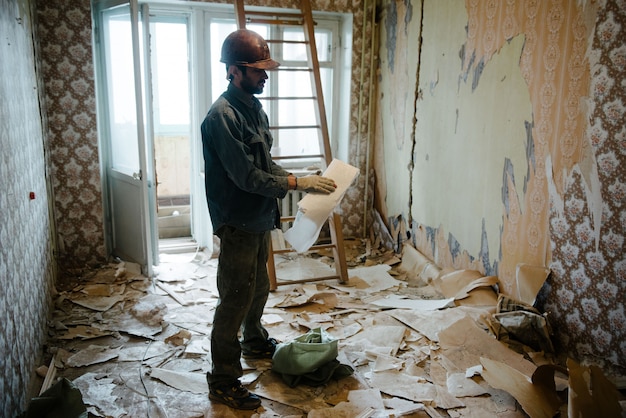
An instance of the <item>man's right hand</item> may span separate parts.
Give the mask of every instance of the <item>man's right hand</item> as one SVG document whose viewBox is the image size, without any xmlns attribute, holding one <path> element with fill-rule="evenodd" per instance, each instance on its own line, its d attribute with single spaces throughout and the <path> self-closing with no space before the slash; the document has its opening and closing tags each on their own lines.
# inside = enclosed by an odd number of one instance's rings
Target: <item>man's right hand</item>
<svg viewBox="0 0 626 418">
<path fill-rule="evenodd" d="M 296 190 L 301 190 L 307 192 L 317 192 L 321 193 L 328 194 L 332 193 L 337 187 L 334 181 L 330 178 L 324 177 L 317 175 L 310 175 L 303 177 L 298 177 Z"/>
</svg>

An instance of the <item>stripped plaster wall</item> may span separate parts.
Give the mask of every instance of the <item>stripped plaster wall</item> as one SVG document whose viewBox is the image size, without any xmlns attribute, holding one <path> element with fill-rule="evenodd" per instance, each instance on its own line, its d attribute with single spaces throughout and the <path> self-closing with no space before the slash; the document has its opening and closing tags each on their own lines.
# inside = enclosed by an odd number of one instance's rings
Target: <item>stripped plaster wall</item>
<svg viewBox="0 0 626 418">
<path fill-rule="evenodd" d="M 560 349 L 576 359 L 599 364 L 610 372 L 623 375 L 626 371 L 626 316 L 624 312 L 626 264 L 624 242 L 626 218 L 625 137 L 626 1 L 526 0 L 422 0 L 385 1 L 381 3 L 378 25 L 380 36 L 378 97 L 381 104 L 376 114 L 375 160 L 377 207 L 398 244 L 406 240 L 442 267 L 474 269 L 499 276 L 502 292 L 516 297 L 515 271 L 519 262 L 550 267 L 553 273 L 540 293 L 538 305 L 549 313 Z"/>
<path fill-rule="evenodd" d="M 54 210 L 58 234 L 60 264 L 67 267 L 81 267 L 91 264 L 99 264 L 106 260 L 101 182 L 101 168 L 99 167 L 91 33 L 92 29 L 89 0 L 70 2 L 63 0 L 38 0 L 37 5 L 46 99 L 48 106 L 49 128 L 48 132 L 52 152 L 51 167 L 54 190 Z M 347 193 L 342 203 L 344 236 L 362 237 L 372 213 L 366 210 L 371 207 L 370 176 L 364 174 L 368 171 L 370 156 L 368 115 L 372 72 L 372 18 L 375 8 L 374 0 L 350 1 L 315 0 L 311 2 L 313 10 L 351 13 L 353 17 L 351 94 L 349 131 L 348 146 L 349 163 L 361 169 L 358 184 Z M 298 0 L 274 0 L 268 1 L 250 0 L 245 5 L 296 8 L 299 4 Z M 219 0 L 212 3 L 233 3 L 226 0 Z"/>
<path fill-rule="evenodd" d="M 42 348 L 46 340 L 47 321 L 53 295 L 56 266 L 53 257 L 53 243 L 50 236 L 51 227 L 46 166 L 47 158 L 42 116 L 37 56 L 34 40 L 34 8 L 32 0 L 0 0 L 0 251 L 0 358 L 0 417 L 14 417 L 25 408 L 27 401 L 36 394 L 37 387 L 34 370 L 40 365 Z M 31 200 L 30 192 L 35 194 Z"/>
</svg>

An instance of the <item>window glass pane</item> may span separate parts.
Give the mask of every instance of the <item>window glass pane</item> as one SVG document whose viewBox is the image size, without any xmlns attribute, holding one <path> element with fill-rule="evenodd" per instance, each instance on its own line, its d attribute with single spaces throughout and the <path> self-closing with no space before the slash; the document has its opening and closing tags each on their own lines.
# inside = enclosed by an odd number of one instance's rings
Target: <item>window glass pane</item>
<svg viewBox="0 0 626 418">
<path fill-rule="evenodd" d="M 318 60 L 321 62 L 328 62 L 332 61 L 331 55 L 332 35 L 331 31 L 323 30 L 316 30 L 315 35 L 316 45 L 318 53 Z"/>
<path fill-rule="evenodd" d="M 283 55 L 282 59 L 286 61 L 307 61 L 306 46 L 305 44 L 293 43 L 285 43 L 283 46 Z M 293 41 L 304 42 L 304 34 L 301 28 L 286 28 L 284 32 L 284 40 L 289 41 Z"/>
<path fill-rule="evenodd" d="M 330 48 L 332 35 L 330 31 L 315 29 L 315 35 L 316 45 L 318 53 L 318 60 L 321 62 L 327 62 L 331 61 Z M 306 44 L 299 44 L 285 43 L 283 47 L 283 59 L 286 61 L 307 61 Z M 304 41 L 304 33 L 302 28 L 286 28 L 283 36 L 285 41 Z"/>
<path fill-rule="evenodd" d="M 272 150 L 274 156 L 293 156 L 316 155 L 320 153 L 320 149 L 317 129 L 285 129 L 274 135 L 280 135 L 281 140 L 279 145 Z"/>
<path fill-rule="evenodd" d="M 324 98 L 324 103 L 326 111 L 327 122 L 329 131 L 332 131 L 331 127 L 333 126 L 332 94 L 333 78 L 333 70 L 330 68 L 320 68 L 320 76 L 322 87 L 323 94 Z"/>
<path fill-rule="evenodd" d="M 268 35 L 269 29 L 270 28 L 266 25 L 258 24 L 248 24 L 250 25 L 246 25 L 246 28 L 255 32 L 262 36 L 265 40 L 270 39 Z"/>
<path fill-rule="evenodd" d="M 280 72 L 278 82 L 278 93 L 279 97 L 313 97 L 311 81 L 311 76 L 308 72 L 296 71 Z M 303 122 L 309 124 L 316 123 L 312 99 L 307 100 L 299 100 L 279 101 L 280 109 L 278 118 L 280 124 L 297 124 L 294 122 L 289 122 L 290 118 L 296 118 L 300 121 L 304 117 L 311 122 Z M 330 130 L 331 122 L 332 90 L 333 74 L 332 69 L 326 68 L 320 68 L 320 76 L 329 128 Z"/>
<path fill-rule="evenodd" d="M 315 113 L 314 101 L 309 99 L 305 100 L 284 100 L 278 103 L 278 114 L 279 112 L 278 123 L 279 126 L 292 126 L 313 125 L 317 125 Z"/>
<path fill-rule="evenodd" d="M 155 22 L 153 31 L 155 51 L 156 65 L 152 68 L 155 86 L 155 93 L 158 98 L 155 104 L 155 110 L 159 116 L 158 125 L 189 125 L 190 119 L 188 73 L 187 38 L 187 30 L 186 23 L 170 22 Z"/>
<path fill-rule="evenodd" d="M 111 167 L 127 174 L 139 171 L 139 158 L 137 136 L 137 113 L 135 91 L 132 40 L 130 14 L 117 15 L 118 12 L 108 12 L 103 13 L 104 27 L 105 61 L 107 78 L 109 127 L 111 138 Z"/>
<path fill-rule="evenodd" d="M 305 71 L 278 71 L 278 95 L 281 97 L 291 96 L 306 97 L 311 97 L 312 95 L 310 73 Z M 290 68 L 285 66 L 281 68 Z"/>
</svg>

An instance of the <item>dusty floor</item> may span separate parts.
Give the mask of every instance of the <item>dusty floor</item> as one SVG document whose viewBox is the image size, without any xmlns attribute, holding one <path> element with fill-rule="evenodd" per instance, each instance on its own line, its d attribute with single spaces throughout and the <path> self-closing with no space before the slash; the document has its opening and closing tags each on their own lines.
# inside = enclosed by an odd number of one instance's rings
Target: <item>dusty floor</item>
<svg viewBox="0 0 626 418">
<path fill-rule="evenodd" d="M 205 374 L 210 367 L 209 336 L 217 295 L 215 284 L 217 260 L 202 252 L 186 254 L 163 254 L 155 279 L 144 278 L 132 264 L 120 263 L 87 273 L 59 285 L 47 354 L 55 362 L 46 379 L 66 377 L 79 388 L 90 415 L 96 417 L 382 417 L 527 417 L 522 407 L 509 392 L 492 387 L 481 375 L 481 360 L 484 356 L 522 370 L 534 364 L 488 335 L 483 323 L 494 307 L 454 306 L 420 275 L 407 274 L 406 266 L 393 254 L 368 250 L 362 241 L 354 241 L 348 249 L 350 282 L 345 285 L 330 281 L 283 285 L 269 295 L 264 320 L 270 335 L 285 343 L 313 328 L 321 327 L 339 341 L 339 362 L 354 368 L 353 375 L 316 387 L 301 385 L 291 388 L 271 368 L 271 361 L 243 361 L 245 372 L 243 382 L 263 399 L 262 407 L 255 411 L 242 412 L 208 401 Z M 332 274 L 332 258 L 316 254 L 307 256 L 276 256 L 279 281 Z M 543 356 L 536 355 L 538 362 L 545 362 Z"/>
</svg>

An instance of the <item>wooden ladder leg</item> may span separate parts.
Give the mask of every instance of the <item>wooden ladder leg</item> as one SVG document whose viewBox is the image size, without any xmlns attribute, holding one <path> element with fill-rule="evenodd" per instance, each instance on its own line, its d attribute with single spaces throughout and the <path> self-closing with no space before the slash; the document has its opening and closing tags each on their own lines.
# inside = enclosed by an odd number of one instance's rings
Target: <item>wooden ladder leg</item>
<svg viewBox="0 0 626 418">
<path fill-rule="evenodd" d="M 246 27 L 246 19 L 244 5 L 243 0 L 235 0 L 235 15 L 238 29 L 245 29 Z"/>
<path fill-rule="evenodd" d="M 267 268 L 270 285 L 270 291 L 273 291 L 277 289 L 277 279 L 276 272 L 274 254 L 271 233 L 270 234 L 270 240 L 268 249 L 268 253 Z"/>
<path fill-rule="evenodd" d="M 336 273 L 339 278 L 340 283 L 348 283 L 349 279 L 347 269 L 345 250 L 343 236 L 341 220 L 340 216 L 334 212 L 329 219 L 329 224 L 332 242 L 334 246 L 333 250 L 335 261 L 335 265 Z"/>
</svg>

